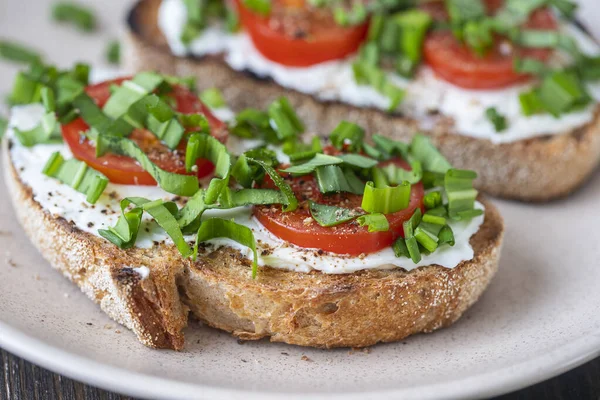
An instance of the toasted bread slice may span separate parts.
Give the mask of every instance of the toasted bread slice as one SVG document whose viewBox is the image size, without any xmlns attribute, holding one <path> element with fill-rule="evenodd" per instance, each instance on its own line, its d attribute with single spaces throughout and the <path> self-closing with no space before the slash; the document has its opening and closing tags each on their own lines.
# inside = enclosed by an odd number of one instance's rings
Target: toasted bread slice
<svg viewBox="0 0 600 400">
<path fill-rule="evenodd" d="M 442 120 L 426 133 L 455 167 L 476 170 L 480 174 L 475 186 L 492 195 L 526 201 L 546 201 L 570 194 L 588 178 L 600 161 L 600 106 L 597 106 L 593 122 L 562 134 L 545 136 L 503 144 L 495 144 L 487 140 L 468 137 L 453 133 L 453 120 Z M 360 124 L 369 132 L 376 132 L 403 141 L 408 140 L 417 132 L 422 131 L 415 120 L 373 109 L 355 107 L 337 102 L 323 102 L 309 95 L 286 89 L 269 80 L 261 79 L 250 73 L 233 71 L 220 56 L 192 57 L 182 58 L 173 56 L 157 24 L 157 16 L 160 0 L 140 0 L 131 11 L 128 17 L 127 47 L 124 54 L 129 68 L 135 71 L 154 69 L 162 73 L 197 76 L 200 88 L 217 87 L 221 89 L 230 107 L 237 111 L 247 107 L 264 108 L 280 95 L 286 95 L 310 130 L 319 134 L 329 133 L 343 119 Z"/>
<path fill-rule="evenodd" d="M 238 251 L 225 247 L 212 251 L 204 251 L 195 262 L 182 258 L 174 246 L 160 245 L 147 249 L 121 250 L 100 237 L 84 232 L 63 218 L 52 215 L 34 200 L 31 188 L 23 184 L 11 160 L 9 140 L 4 142 L 2 154 L 6 182 L 18 218 L 29 238 L 51 265 L 76 284 L 112 318 L 132 330 L 143 344 L 157 348 L 182 349 L 184 345 L 182 329 L 186 326 L 189 312 L 209 325 L 232 333 L 243 339 L 258 339 L 269 336 L 272 341 L 315 347 L 361 347 L 383 342 L 397 341 L 415 333 L 432 331 L 452 324 L 479 298 L 497 270 L 504 229 L 501 216 L 493 205 L 482 199 L 485 206 L 485 221 L 471 240 L 475 257 L 451 269 L 434 265 L 420 268 L 407 272 L 401 269 L 368 271 L 342 275 L 334 275 L 317 272 L 301 273 L 267 267 L 260 268 L 257 279 L 252 279 L 250 261 L 242 257 Z M 145 277 L 134 268 L 148 266 L 150 273 Z"/>
</svg>

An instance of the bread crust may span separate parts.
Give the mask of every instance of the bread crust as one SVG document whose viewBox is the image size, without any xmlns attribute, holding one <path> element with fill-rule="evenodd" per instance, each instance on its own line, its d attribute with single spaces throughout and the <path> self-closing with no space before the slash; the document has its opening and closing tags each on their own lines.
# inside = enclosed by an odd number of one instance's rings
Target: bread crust
<svg viewBox="0 0 600 400">
<path fill-rule="evenodd" d="M 472 260 L 463 262 L 453 270 L 433 265 L 407 272 L 401 269 L 365 271 L 344 275 L 334 275 L 317 272 L 300 273 L 266 267 L 259 269 L 258 279 L 252 279 L 250 261 L 231 248 L 202 251 L 196 262 L 183 259 L 173 246 L 161 245 L 148 249 L 120 250 L 105 240 L 80 230 L 71 222 L 48 213 L 33 197 L 31 188 L 23 184 L 11 161 L 8 142 L 4 142 L 2 154 L 6 184 L 18 218 L 29 238 L 51 265 L 76 284 L 112 318 L 132 330 L 143 344 L 155 348 L 182 349 L 184 344 L 183 329 L 187 323 L 189 313 L 213 327 L 227 331 L 242 339 L 253 340 L 268 337 L 273 341 L 313 347 L 359 347 L 400 340 L 415 333 L 432 331 L 452 324 L 479 298 L 497 270 L 504 230 L 503 221 L 495 207 L 483 199 L 486 208 L 485 222 L 471 240 L 475 255 Z M 144 280 L 134 267 L 147 266 L 151 273 Z"/>
<path fill-rule="evenodd" d="M 221 89 L 229 105 L 235 110 L 251 107 L 264 108 L 279 96 L 286 95 L 310 130 L 322 134 L 331 132 L 340 120 L 346 120 L 360 124 L 370 133 L 379 133 L 405 142 L 418 132 L 426 133 L 455 167 L 476 170 L 479 176 L 475 184 L 480 189 L 491 195 L 524 201 L 541 202 L 563 197 L 571 193 L 585 182 L 600 162 L 600 106 L 596 106 L 593 121 L 588 124 L 558 135 L 549 135 L 503 144 L 494 144 L 488 140 L 473 138 L 453 133 L 453 121 L 441 118 L 430 131 L 422 131 L 415 120 L 369 108 L 360 108 L 337 102 L 322 102 L 309 95 L 286 89 L 269 80 L 260 79 L 247 72 L 234 71 L 224 62 L 221 56 L 210 56 L 199 58 L 187 57 L 183 58 L 172 55 L 164 37 L 157 25 L 157 16 L 160 0 L 140 0 L 133 8 L 128 17 L 125 58 L 129 69 L 139 71 L 151 68 L 163 73 L 198 77 L 199 88 L 217 87 Z"/>
</svg>

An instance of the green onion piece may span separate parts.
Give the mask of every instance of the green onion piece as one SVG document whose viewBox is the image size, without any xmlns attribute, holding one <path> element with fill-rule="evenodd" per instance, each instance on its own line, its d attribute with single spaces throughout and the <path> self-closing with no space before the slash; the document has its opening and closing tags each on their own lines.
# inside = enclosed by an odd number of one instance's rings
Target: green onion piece
<svg viewBox="0 0 600 400">
<path fill-rule="evenodd" d="M 363 195 L 362 208 L 369 213 L 380 213 L 387 214 L 396 212 L 407 208 L 410 202 L 411 186 L 407 181 L 397 186 L 392 187 L 376 188 L 372 182 L 367 182 Z"/>
<path fill-rule="evenodd" d="M 390 186 L 390 183 L 385 172 L 380 168 L 375 168 L 370 172 L 372 173 L 372 177 L 373 183 L 376 188 L 384 188 Z"/>
<path fill-rule="evenodd" d="M 73 2 L 58 2 L 60 3 L 55 3 L 52 9 L 52 16 L 55 21 L 62 22 L 69 22 L 75 25 L 76 27 L 85 32 L 90 32 L 95 30 L 96 26 L 96 19 L 92 10 L 77 3 Z"/>
<path fill-rule="evenodd" d="M 211 180 L 205 195 L 205 200 L 207 204 L 211 204 L 217 201 L 218 197 L 228 184 L 232 166 L 231 161 L 231 157 L 226 147 L 216 139 L 210 135 L 198 133 L 195 133 L 190 136 L 186 149 L 186 170 L 191 172 L 198 159 L 205 159 L 211 161 L 215 167 L 214 173 L 216 177 Z"/>
<path fill-rule="evenodd" d="M 269 106 L 268 113 L 270 120 L 270 124 L 275 131 L 279 140 L 283 141 L 287 139 L 295 137 L 304 131 L 305 127 L 293 109 L 286 97 L 280 97 Z"/>
<path fill-rule="evenodd" d="M 243 4 L 249 9 L 260 15 L 265 16 L 269 15 L 271 11 L 271 0 L 243 0 Z"/>
<path fill-rule="evenodd" d="M 526 22 L 532 12 L 539 8 L 545 6 L 549 0 L 506 0 L 502 8 L 497 13 L 494 18 L 494 28 L 500 32 L 505 32 Z"/>
<path fill-rule="evenodd" d="M 271 126 L 268 114 L 262 111 L 250 108 L 243 110 L 236 115 L 236 122 L 230 129 L 231 133 L 238 137 L 247 138 L 276 138 L 276 135 Z"/>
<path fill-rule="evenodd" d="M 406 242 L 405 239 L 401 237 L 399 237 L 394 243 L 392 246 L 393 249 L 396 257 L 400 258 L 401 257 L 411 258 Z M 418 245 L 417 248 L 418 250 Z"/>
<path fill-rule="evenodd" d="M 98 232 L 101 236 L 117 246 L 121 249 L 126 249 L 134 247 L 141 223 L 143 212 L 142 208 L 136 207 L 129 211 L 125 211 L 122 205 L 122 214 L 119 218 L 115 226 L 107 229 L 99 229 Z M 121 203 L 123 206 L 123 201 Z"/>
<path fill-rule="evenodd" d="M 180 38 L 184 44 L 188 44 L 198 36 L 202 32 L 209 22 L 212 17 L 223 19 L 226 15 L 226 8 L 223 1 L 219 0 L 183 0 L 183 3 L 186 9 L 187 19 Z"/>
<path fill-rule="evenodd" d="M 385 158 L 385 154 L 379 150 L 372 146 L 366 143 L 363 143 L 363 150 L 366 155 L 370 157 L 381 161 Z"/>
<path fill-rule="evenodd" d="M 413 160 L 411 163 L 411 170 L 409 171 L 392 163 L 380 168 L 385 174 L 388 181 L 390 185 L 396 185 L 406 181 L 411 184 L 415 184 L 421 181 L 423 173 L 420 161 Z"/>
<path fill-rule="evenodd" d="M 444 217 L 438 216 L 434 214 L 429 213 L 425 213 L 422 218 L 422 223 L 426 223 L 443 226 L 446 224 L 446 220 Z"/>
<path fill-rule="evenodd" d="M 405 90 L 388 81 L 384 71 L 378 67 L 359 60 L 352 65 L 355 82 L 361 85 L 366 85 L 371 86 L 380 93 L 387 97 L 390 102 L 388 109 L 389 112 L 395 111 L 405 96 Z"/>
<path fill-rule="evenodd" d="M 444 174 L 451 168 L 451 164 L 441 154 L 426 136 L 418 134 L 413 137 L 410 147 L 411 153 L 414 158 L 421 162 L 424 171 Z"/>
<path fill-rule="evenodd" d="M 8 126 L 8 120 L 2 117 L 0 117 L 0 140 L 3 138 L 7 130 Z"/>
<path fill-rule="evenodd" d="M 116 40 L 112 40 L 112 41 L 108 43 L 105 54 L 105 57 L 108 63 L 116 65 L 120 64 L 121 56 L 121 50 L 119 41 Z"/>
<path fill-rule="evenodd" d="M 438 245 L 440 246 L 443 244 L 449 244 L 450 246 L 454 246 L 455 244 L 455 238 L 452 230 L 450 226 L 449 225 L 445 225 L 440 231 L 438 235 Z"/>
<path fill-rule="evenodd" d="M 241 26 L 240 23 L 240 19 L 238 13 L 229 7 L 225 7 L 226 13 L 225 25 L 226 27 L 227 32 L 231 33 L 235 33 L 239 31 Z"/>
<path fill-rule="evenodd" d="M 309 200 L 309 209 L 312 217 L 320 226 L 328 227 L 335 226 L 352 220 L 359 216 L 365 214 L 359 210 L 351 209 L 328 205 L 319 204 Z"/>
<path fill-rule="evenodd" d="M 446 174 L 444 186 L 448 199 L 448 213 L 451 219 L 462 219 L 460 214 L 463 212 L 475 209 L 474 208 L 474 203 L 478 193 L 473 187 L 473 180 L 476 179 L 477 175 L 474 171 L 450 169 Z"/>
<path fill-rule="evenodd" d="M 304 175 L 309 174 L 313 172 L 318 168 L 324 166 L 334 165 L 343 163 L 343 160 L 340 158 L 319 153 L 315 155 L 312 159 L 302 164 L 292 166 L 281 171 L 285 173 L 290 173 L 294 175 Z"/>
<path fill-rule="evenodd" d="M 293 211 L 297 209 L 298 205 L 298 200 L 295 195 L 290 186 L 285 181 L 277 172 L 273 167 L 261 160 L 254 159 L 249 157 L 247 160 L 249 164 L 256 164 L 260 166 L 269 176 L 278 189 L 282 192 L 285 197 L 287 201 L 284 203 L 283 212 Z"/>
<path fill-rule="evenodd" d="M 330 134 L 329 139 L 334 147 L 341 150 L 347 148 L 351 151 L 355 151 L 361 148 L 365 134 L 365 130 L 356 124 L 346 121 L 342 121 Z"/>
<path fill-rule="evenodd" d="M 234 207 L 257 205 L 281 204 L 286 205 L 290 203 L 287 198 L 280 190 L 264 189 L 240 189 L 242 190 L 231 191 L 231 206 Z"/>
<path fill-rule="evenodd" d="M 357 154 L 349 153 L 351 154 L 343 154 L 336 156 L 338 158 L 342 160 L 345 165 L 353 167 L 360 169 L 368 169 L 373 167 L 377 165 L 378 161 L 371 158 L 367 157 Z"/>
<path fill-rule="evenodd" d="M 493 125 L 496 132 L 501 132 L 507 129 L 507 122 L 506 117 L 500 114 L 495 107 L 490 107 L 486 109 L 485 114 L 487 118 Z"/>
<path fill-rule="evenodd" d="M 88 132 L 88 136 L 95 140 L 101 135 L 110 134 L 112 136 L 126 136 L 130 134 L 133 128 L 130 124 L 121 119 L 114 121 L 105 114 L 102 111 L 96 104 L 94 100 L 83 91 L 81 91 L 73 100 L 73 106 L 79 113 L 81 117 L 92 129 Z M 97 156 L 99 156 L 99 151 L 97 147 Z"/>
<path fill-rule="evenodd" d="M 221 91 L 216 88 L 210 88 L 201 92 L 200 97 L 201 101 L 209 107 L 214 109 L 221 108 L 226 106 L 226 102 Z"/>
<path fill-rule="evenodd" d="M 198 231 L 196 243 L 194 248 L 193 259 L 195 260 L 197 256 L 199 243 L 216 238 L 227 238 L 251 249 L 253 253 L 252 273 L 252 277 L 255 278 L 257 274 L 258 266 L 258 257 L 256 249 L 256 242 L 252 230 L 246 226 L 235 223 L 235 222 L 219 218 L 212 218 L 202 222 Z"/>
<path fill-rule="evenodd" d="M 368 65 L 377 66 L 380 60 L 380 52 L 378 47 L 376 43 L 372 42 L 368 42 L 361 46 L 359 53 L 359 57 L 360 61 Z"/>
<path fill-rule="evenodd" d="M 414 232 L 417 227 L 421 221 L 421 212 L 420 208 L 417 208 L 409 220 L 405 221 L 403 225 L 404 238 L 407 251 L 412 261 L 416 264 L 421 260 L 421 254 L 416 237 L 414 236 Z"/>
<path fill-rule="evenodd" d="M 461 25 L 466 22 L 486 17 L 486 10 L 485 6 L 481 0 L 446 0 L 446 5 L 451 22 L 454 25 Z"/>
<path fill-rule="evenodd" d="M 444 205 L 440 204 L 440 205 L 434 208 L 428 210 L 425 212 L 429 215 L 441 217 L 446 218 L 448 217 L 447 209 Z"/>
<path fill-rule="evenodd" d="M 31 64 L 36 63 L 41 63 L 42 59 L 41 55 L 36 51 L 18 43 L 0 40 L 0 58 L 5 60 L 14 62 L 19 63 Z"/>
<path fill-rule="evenodd" d="M 519 94 L 519 100 L 521 108 L 523 115 L 528 116 L 544 112 L 544 105 L 541 100 L 536 89 L 531 91 L 525 92 Z"/>
<path fill-rule="evenodd" d="M 337 165 L 329 165 L 325 166 L 319 167 L 316 170 L 316 177 L 318 186 L 321 193 L 325 194 L 347 192 L 357 194 L 362 194 L 362 182 L 359 183 L 353 178 L 348 179 L 349 175 Z"/>
<path fill-rule="evenodd" d="M 134 76 L 132 80 L 124 81 L 115 92 L 111 96 L 102 109 L 106 115 L 114 119 L 118 118 L 127 113 L 130 107 L 147 95 L 155 90 L 166 81 L 163 76 L 153 72 L 143 72 Z"/>
<path fill-rule="evenodd" d="M 420 62 L 422 55 L 423 42 L 426 34 L 433 21 L 430 15 L 423 11 L 418 9 L 411 9 L 394 15 L 394 21 L 399 25 L 401 34 L 400 45 L 400 49 L 405 56 L 414 64 Z"/>
<path fill-rule="evenodd" d="M 197 232 L 202 214 L 208 209 L 215 208 L 218 206 L 214 204 L 210 205 L 205 203 L 204 198 L 206 191 L 201 189 L 196 192 L 179 211 L 177 223 L 184 233 L 189 234 Z"/>
<path fill-rule="evenodd" d="M 378 41 L 381 35 L 382 30 L 386 20 L 384 16 L 380 14 L 376 14 L 372 16 L 371 21 L 368 32 L 367 37 L 368 42 Z"/>
<path fill-rule="evenodd" d="M 433 209 L 441 205 L 442 203 L 442 199 L 441 192 L 439 191 L 435 191 L 425 194 L 423 202 L 427 210 Z"/>
<path fill-rule="evenodd" d="M 561 114 L 589 104 L 591 98 L 582 84 L 575 74 L 567 72 L 559 71 L 547 77 L 543 80 L 538 92 L 540 100 L 544 105 L 545 110 L 557 117 Z"/>
<path fill-rule="evenodd" d="M 42 87 L 40 91 L 40 96 L 46 110 L 46 114 L 42 118 L 39 124 L 30 130 L 24 131 L 14 128 L 15 135 L 21 144 L 26 147 L 31 147 L 37 144 L 54 143 L 61 142 L 62 138 L 59 124 L 54 111 L 56 106 L 54 94 L 48 87 Z"/>
<path fill-rule="evenodd" d="M 367 18 L 369 14 L 367 8 L 364 4 L 360 3 L 353 3 L 350 11 L 348 11 L 342 7 L 338 6 L 333 8 L 334 19 L 338 25 L 345 26 L 357 25 L 363 23 Z"/>
<path fill-rule="evenodd" d="M 368 214 L 358 217 L 357 221 L 360 226 L 367 226 L 369 232 L 381 232 L 389 230 L 389 223 L 387 219 L 384 214 L 378 213 L 373 214 Z"/>
<path fill-rule="evenodd" d="M 570 19 L 574 17 L 575 12 L 578 6 L 575 2 L 568 0 L 548 0 L 549 3 L 560 11 L 565 17 Z"/>
<path fill-rule="evenodd" d="M 102 174 L 89 167 L 84 162 L 74 159 L 65 160 L 59 152 L 55 152 L 51 156 L 42 171 L 45 175 L 56 179 L 78 191 L 86 195 L 86 201 L 92 204 L 96 202 L 108 184 L 108 179 Z"/>
<path fill-rule="evenodd" d="M 246 188 L 250 188 L 254 182 L 262 182 L 265 172 L 263 168 L 256 164 L 251 165 L 248 163 L 248 159 L 253 159 L 262 161 L 271 167 L 275 167 L 279 165 L 276 154 L 271 150 L 264 148 L 258 148 L 247 151 L 236 160 L 232 169 L 231 174 L 240 185 Z"/>
<path fill-rule="evenodd" d="M 295 164 L 298 163 L 305 162 L 315 157 L 318 153 L 314 151 L 305 151 L 303 152 L 299 152 L 293 153 L 289 155 L 290 161 Z"/>
<path fill-rule="evenodd" d="M 179 120 L 180 116 L 164 101 L 159 96 L 152 94 L 144 96 L 129 107 L 128 111 L 119 118 L 119 122 L 123 121 L 138 129 L 146 128 L 158 138 L 160 139 L 171 149 L 177 148 L 185 132 L 185 130 Z M 204 122 L 204 118 L 196 114 L 186 115 L 185 122 Z"/>
<path fill-rule="evenodd" d="M 415 229 L 414 236 L 419 244 L 423 246 L 428 252 L 433 252 L 438 246 L 438 240 L 437 236 L 432 234 L 420 226 Z"/>
<path fill-rule="evenodd" d="M 32 78 L 27 74 L 23 72 L 19 72 L 15 78 L 11 94 L 9 98 L 9 102 L 14 105 L 36 103 L 41 101 L 41 90 L 44 85 Z"/>
<path fill-rule="evenodd" d="M 343 170 L 346 181 L 349 187 L 348 193 L 362 194 L 365 188 L 365 184 L 355 173 L 352 169 L 348 168 Z"/>
<path fill-rule="evenodd" d="M 530 58 L 515 58 L 514 63 L 514 68 L 515 72 L 526 74 L 540 75 L 544 75 L 550 72 L 550 68 L 543 62 L 536 59 Z"/>
<path fill-rule="evenodd" d="M 99 156 L 108 151 L 133 158 L 138 161 L 141 167 L 153 177 L 161 188 L 168 192 L 176 195 L 189 197 L 195 194 L 199 189 L 198 180 L 196 176 L 188 175 L 181 175 L 163 170 L 153 163 L 145 153 L 140 149 L 136 143 L 128 139 L 109 135 L 101 135 L 96 138 L 97 144 L 97 153 Z"/>
<path fill-rule="evenodd" d="M 484 19 L 479 21 L 468 21 L 464 26 L 462 34 L 465 43 L 480 57 L 485 56 L 488 51 L 492 46 L 494 42 L 494 38 L 492 33 L 490 20 Z"/>
<path fill-rule="evenodd" d="M 171 202 L 165 202 L 161 200 L 152 201 L 138 197 L 131 197 L 121 200 L 121 206 L 122 214 L 114 228 L 110 227 L 106 230 L 99 230 L 100 235 L 122 249 L 134 247 L 141 222 L 142 216 L 144 211 L 151 215 L 160 227 L 167 233 L 183 256 L 188 257 L 192 255 L 192 250 L 185 240 L 185 239 L 175 216 L 178 212 L 176 204 Z M 130 211 L 126 211 L 127 207 L 132 204 L 137 206 Z"/>
<path fill-rule="evenodd" d="M 524 29 L 519 31 L 514 38 L 514 42 L 524 47 L 535 48 L 555 48 L 559 46 L 561 34 L 558 32 L 551 30 Z"/>
<path fill-rule="evenodd" d="M 393 155 L 397 155 L 407 160 L 408 156 L 409 145 L 403 142 L 393 140 L 378 134 L 374 134 L 372 139 L 376 146 L 377 150 L 389 157 Z"/>
</svg>

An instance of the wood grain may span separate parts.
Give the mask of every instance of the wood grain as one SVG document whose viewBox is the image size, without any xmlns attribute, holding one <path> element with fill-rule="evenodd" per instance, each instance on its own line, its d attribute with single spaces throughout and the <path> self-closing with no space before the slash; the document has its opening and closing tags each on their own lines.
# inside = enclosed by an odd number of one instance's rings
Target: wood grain
<svg viewBox="0 0 600 400">
<path fill-rule="evenodd" d="M 97 400 L 134 400 L 133 398 L 109 392 L 60 376 L 17 357 L 5 351 L 0 349 L 0 363 L 2 367 L 2 373 L 0 373 L 0 399 L 21 400 L 72 400 L 76 399 Z M 600 357 L 560 376 L 535 385 L 517 392 L 495 398 L 494 400 L 518 400 L 533 399 L 560 400 L 577 399 L 581 400 L 592 399 L 600 399 Z"/>
</svg>

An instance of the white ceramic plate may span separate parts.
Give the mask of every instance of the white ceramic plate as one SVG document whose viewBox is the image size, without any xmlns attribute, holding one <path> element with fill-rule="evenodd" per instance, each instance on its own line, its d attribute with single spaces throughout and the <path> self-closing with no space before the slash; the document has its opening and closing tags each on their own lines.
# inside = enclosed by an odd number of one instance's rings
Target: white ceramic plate
<svg viewBox="0 0 600 400">
<path fill-rule="evenodd" d="M 151 350 L 140 345 L 130 332 L 111 321 L 69 282 L 49 267 L 28 241 L 16 221 L 6 196 L 0 196 L 0 346 L 44 367 L 100 387 L 142 397 L 188 399 L 196 397 L 262 399 L 311 395 L 315 398 L 468 398 L 494 395 L 518 389 L 558 374 L 600 354 L 600 290 L 600 238 L 598 202 L 600 195 L 600 175 L 596 175 L 590 183 L 570 199 L 545 205 L 528 205 L 497 201 L 507 223 L 506 241 L 500 271 L 483 297 L 455 326 L 432 334 L 415 336 L 402 343 L 376 346 L 368 353 L 343 350 L 325 351 L 261 342 L 240 344 L 227 334 L 195 325 L 187 331 L 187 349 L 181 353 Z M 77 59 L 100 61 L 105 42 L 117 29 L 127 5 L 118 0 L 105 1 L 94 6 L 101 16 L 103 32 L 100 36 L 83 36 L 68 28 L 51 26 L 47 17 L 49 0 L 39 1 L 4 1 L 0 5 L 0 37 L 20 38 L 45 50 L 50 60 L 66 65 Z M 0 64 L 0 92 L 7 92 L 15 69 Z M 0 193 L 6 193 L 0 181 Z"/>
</svg>

